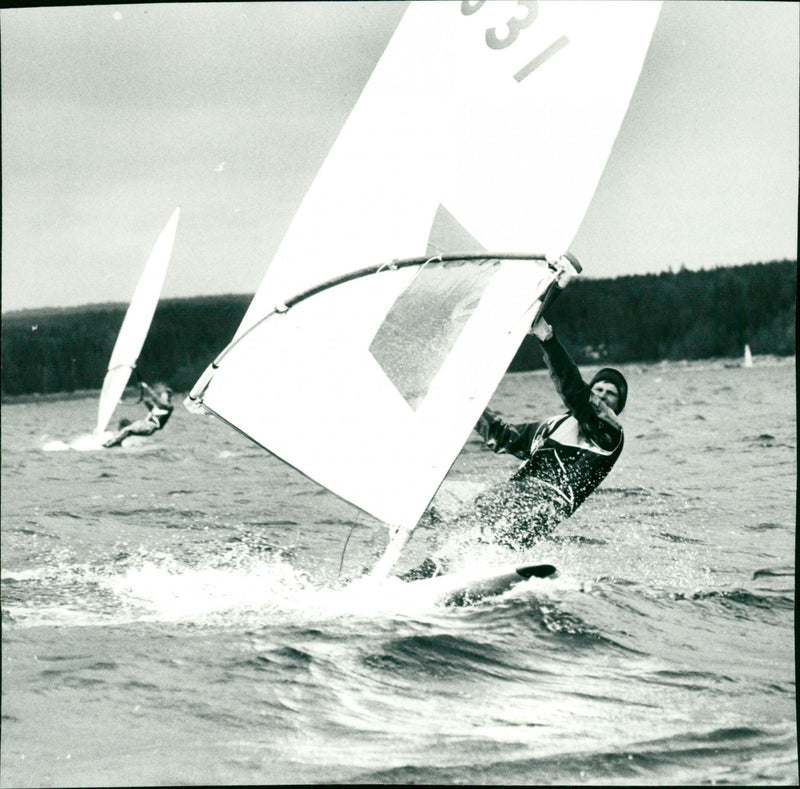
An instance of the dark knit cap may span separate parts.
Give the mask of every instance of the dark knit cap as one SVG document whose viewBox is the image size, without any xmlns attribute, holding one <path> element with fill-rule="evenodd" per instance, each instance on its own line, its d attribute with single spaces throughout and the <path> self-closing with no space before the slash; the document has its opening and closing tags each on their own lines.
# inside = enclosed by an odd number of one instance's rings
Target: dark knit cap
<svg viewBox="0 0 800 789">
<path fill-rule="evenodd" d="M 627 398 L 628 388 L 626 380 L 622 374 L 616 369 L 607 367 L 600 370 L 593 377 L 589 385 L 591 389 L 597 382 L 602 380 L 611 383 L 617 388 L 619 395 L 619 402 L 616 411 L 617 414 L 621 413 L 625 406 Z"/>
</svg>

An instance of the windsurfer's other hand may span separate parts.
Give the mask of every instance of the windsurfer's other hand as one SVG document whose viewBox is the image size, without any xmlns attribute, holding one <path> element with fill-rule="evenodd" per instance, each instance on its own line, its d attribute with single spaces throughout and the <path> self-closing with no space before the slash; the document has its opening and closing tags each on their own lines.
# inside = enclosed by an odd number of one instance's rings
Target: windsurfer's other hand
<svg viewBox="0 0 800 789">
<path fill-rule="evenodd" d="M 534 335 L 541 341 L 549 340 L 553 335 L 553 331 L 551 326 L 543 317 L 539 317 L 534 323 L 529 333 Z"/>
</svg>

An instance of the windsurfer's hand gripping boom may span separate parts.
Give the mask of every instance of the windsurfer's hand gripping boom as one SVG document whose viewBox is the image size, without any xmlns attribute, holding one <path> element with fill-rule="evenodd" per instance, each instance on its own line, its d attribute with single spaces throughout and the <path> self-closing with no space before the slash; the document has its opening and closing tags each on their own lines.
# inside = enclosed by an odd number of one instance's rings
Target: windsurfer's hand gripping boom
<svg viewBox="0 0 800 789">
<path fill-rule="evenodd" d="M 559 289 L 563 290 L 571 280 L 582 272 L 582 266 L 575 256 L 567 252 L 557 260 L 555 266 L 557 270 L 556 283 Z"/>
<path fill-rule="evenodd" d="M 543 341 L 549 339 L 553 334 L 551 326 L 544 320 L 543 316 L 545 312 L 553 303 L 570 281 L 582 272 L 582 266 L 575 256 L 567 252 L 554 263 L 548 264 L 556 273 L 555 279 L 545 293 L 540 306 L 532 323 L 532 327 L 528 333 Z"/>
<path fill-rule="evenodd" d="M 541 341 L 543 342 L 549 339 L 553 336 L 553 331 L 551 326 L 541 315 L 533 324 L 529 333 L 537 337 Z"/>
</svg>

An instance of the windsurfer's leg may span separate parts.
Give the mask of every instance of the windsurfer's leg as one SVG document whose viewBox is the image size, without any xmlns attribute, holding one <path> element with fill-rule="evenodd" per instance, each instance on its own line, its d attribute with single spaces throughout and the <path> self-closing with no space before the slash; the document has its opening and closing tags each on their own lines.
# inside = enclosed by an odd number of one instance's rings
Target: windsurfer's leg
<svg viewBox="0 0 800 789">
<path fill-rule="evenodd" d="M 153 434 L 159 427 L 147 422 L 147 426 L 133 431 L 133 434 L 143 436 L 148 436 Z"/>
<path fill-rule="evenodd" d="M 146 419 L 142 419 L 134 422 L 127 426 L 125 429 L 127 435 L 150 436 L 157 428 L 153 423 Z"/>
<path fill-rule="evenodd" d="M 126 426 L 121 430 L 109 441 L 105 442 L 103 446 L 108 448 L 118 446 L 127 438 L 131 435 L 145 436 L 149 436 L 158 428 L 152 422 L 145 420 L 138 420 Z"/>
<path fill-rule="evenodd" d="M 538 500 L 523 499 L 508 503 L 501 517 L 485 526 L 482 535 L 484 540 L 516 550 L 529 549 L 545 538 L 549 537 L 556 527 L 569 513 L 550 499 Z"/>
<path fill-rule="evenodd" d="M 128 428 L 125 428 L 120 431 L 114 436 L 110 439 L 103 443 L 103 447 L 109 448 L 121 445 L 122 441 L 129 435 Z"/>
<path fill-rule="evenodd" d="M 443 562 L 439 559 L 428 557 L 418 566 L 398 576 L 401 580 L 410 581 L 435 577 L 442 575 L 446 572 L 446 568 Z"/>
</svg>

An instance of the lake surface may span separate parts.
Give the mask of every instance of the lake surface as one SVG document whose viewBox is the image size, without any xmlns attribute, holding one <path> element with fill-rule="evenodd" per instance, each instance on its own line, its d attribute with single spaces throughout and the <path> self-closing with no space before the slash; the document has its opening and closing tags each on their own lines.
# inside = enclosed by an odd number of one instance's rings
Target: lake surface
<svg viewBox="0 0 800 789">
<path fill-rule="evenodd" d="M 347 587 L 386 545 L 386 528 L 312 483 L 213 418 L 192 416 L 179 406 L 164 432 L 120 450 L 45 452 L 43 445 L 90 431 L 97 415 L 95 398 L 2 405 L 2 787 L 308 783 L 571 784 L 695 784 L 796 785 L 798 781 L 794 643 L 796 480 L 795 359 L 758 358 L 750 369 L 715 362 L 622 367 L 630 383 L 624 455 L 596 494 L 547 541 L 522 554 L 493 552 L 491 561 L 555 564 L 558 577 L 525 582 L 495 599 L 464 607 L 419 604 L 396 592 L 355 594 Z M 491 403 L 511 420 L 544 417 L 561 409 L 549 378 L 539 372 L 507 375 Z M 507 477 L 518 461 L 486 450 L 474 433 L 438 498 Z M 420 528 L 397 569 L 413 566 L 442 540 L 435 528 Z M 139 414 L 135 406 L 120 406 L 118 416 Z"/>
</svg>

